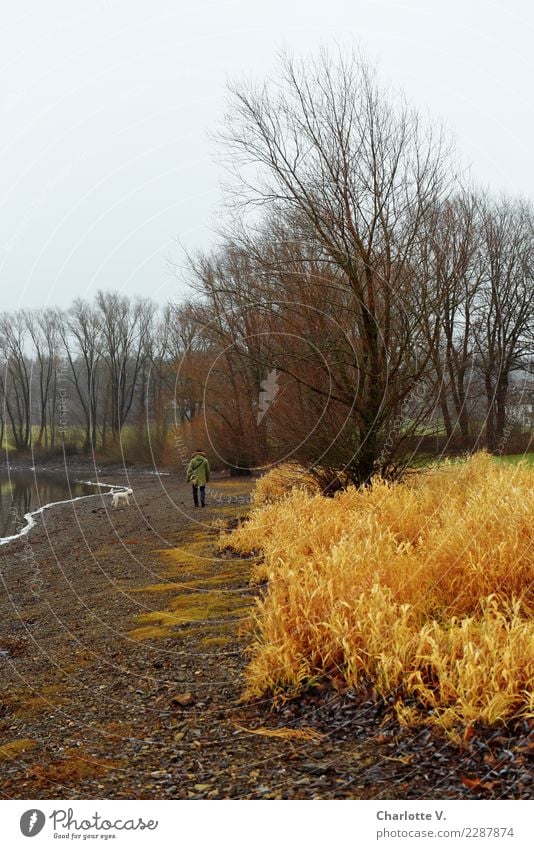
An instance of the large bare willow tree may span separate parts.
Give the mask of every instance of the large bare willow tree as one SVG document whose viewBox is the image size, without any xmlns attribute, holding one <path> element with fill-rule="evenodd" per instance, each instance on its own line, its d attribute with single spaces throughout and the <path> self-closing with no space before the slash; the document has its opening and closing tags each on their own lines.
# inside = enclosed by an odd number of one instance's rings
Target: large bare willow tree
<svg viewBox="0 0 534 849">
<path fill-rule="evenodd" d="M 439 315 L 436 286 L 427 278 L 424 256 L 436 210 L 449 191 L 451 179 L 449 153 L 442 131 L 433 131 L 399 98 L 388 97 L 380 90 L 373 71 L 356 55 L 322 53 L 318 59 L 297 62 L 283 56 L 279 78 L 264 85 L 243 84 L 231 86 L 231 103 L 220 139 L 233 176 L 231 198 L 239 214 L 229 241 L 256 259 L 255 292 L 249 292 L 249 303 L 271 304 L 283 323 L 282 299 L 263 298 L 263 269 L 271 283 L 277 277 L 286 305 L 294 296 L 302 302 L 301 285 L 293 287 L 287 276 L 288 241 L 314 246 L 299 253 L 302 262 L 308 253 L 319 270 L 320 285 L 333 293 L 330 300 L 325 292 L 319 303 L 344 304 L 345 325 L 352 338 L 350 368 L 344 362 L 344 383 L 336 388 L 334 403 L 346 407 L 353 449 L 343 462 L 353 480 L 366 483 L 381 464 L 391 459 L 391 451 L 383 453 L 391 426 L 400 409 L 412 411 L 396 434 L 406 436 L 424 402 L 424 392 L 419 392 L 417 405 L 409 401 L 417 385 L 424 385 L 429 367 L 433 333 L 438 333 Z M 285 236 L 285 248 L 279 251 L 278 267 L 272 240 L 264 236 L 273 223 Z M 268 259 L 262 260 L 261 244 L 268 242 Z M 315 391 L 325 393 L 326 383 L 324 378 Z"/>
</svg>

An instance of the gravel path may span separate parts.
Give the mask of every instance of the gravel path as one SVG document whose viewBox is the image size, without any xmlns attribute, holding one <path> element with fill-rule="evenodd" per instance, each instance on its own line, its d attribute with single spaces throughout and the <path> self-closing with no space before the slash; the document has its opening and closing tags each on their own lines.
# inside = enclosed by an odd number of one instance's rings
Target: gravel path
<svg viewBox="0 0 534 849">
<path fill-rule="evenodd" d="M 402 732 L 373 701 L 357 702 L 354 693 L 339 693 L 327 687 L 305 698 L 275 708 L 269 701 L 245 704 L 240 701 L 250 630 L 247 621 L 256 590 L 249 585 L 249 562 L 216 555 L 218 532 L 213 522 L 229 523 L 246 512 L 247 483 L 214 481 L 207 509 L 193 511 L 188 488 L 175 479 L 141 476 L 133 481 L 134 505 L 110 512 L 110 498 L 102 495 L 45 512 L 27 538 L 0 548 L 0 570 L 3 583 L 0 604 L 0 763 L 2 798 L 156 798 L 375 798 L 521 798 L 531 791 L 527 760 L 532 748 L 526 723 L 511 734 L 477 734 L 461 752 L 427 731 Z"/>
</svg>

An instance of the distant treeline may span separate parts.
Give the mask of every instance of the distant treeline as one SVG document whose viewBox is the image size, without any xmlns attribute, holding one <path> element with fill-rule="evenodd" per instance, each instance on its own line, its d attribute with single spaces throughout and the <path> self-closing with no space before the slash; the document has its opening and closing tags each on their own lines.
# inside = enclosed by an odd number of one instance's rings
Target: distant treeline
<svg viewBox="0 0 534 849">
<path fill-rule="evenodd" d="M 115 292 L 99 292 L 93 302 L 77 299 L 69 309 L 22 310 L 0 316 L 0 391 L 2 396 L 0 427 L 3 442 L 16 450 L 52 451 L 58 447 L 88 452 L 93 449 L 104 452 L 117 444 L 125 425 L 131 425 L 141 441 L 149 426 L 154 426 L 152 437 L 156 448 L 165 444 L 169 425 L 168 406 L 173 394 L 175 376 L 174 353 L 179 347 L 173 327 L 171 306 L 161 310 L 150 300 L 124 297 Z"/>
</svg>

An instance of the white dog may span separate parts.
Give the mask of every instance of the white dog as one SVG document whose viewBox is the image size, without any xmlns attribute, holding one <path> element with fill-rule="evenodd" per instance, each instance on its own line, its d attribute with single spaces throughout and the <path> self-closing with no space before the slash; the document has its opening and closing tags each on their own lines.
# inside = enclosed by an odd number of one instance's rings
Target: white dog
<svg viewBox="0 0 534 849">
<path fill-rule="evenodd" d="M 127 490 L 113 491 L 111 492 L 112 498 L 112 509 L 118 508 L 120 505 L 126 506 L 130 506 L 129 496 L 134 494 L 132 489 L 125 489 Z"/>
</svg>

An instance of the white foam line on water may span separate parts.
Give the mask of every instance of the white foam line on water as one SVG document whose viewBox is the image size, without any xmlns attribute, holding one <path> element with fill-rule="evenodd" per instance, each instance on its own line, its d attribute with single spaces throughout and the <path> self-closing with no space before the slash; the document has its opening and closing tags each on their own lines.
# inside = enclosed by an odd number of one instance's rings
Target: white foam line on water
<svg viewBox="0 0 534 849">
<path fill-rule="evenodd" d="M 76 479 L 72 482 L 85 485 L 97 487 L 109 487 L 111 490 L 116 489 L 121 490 L 127 488 L 122 485 L 115 485 L 107 483 L 103 483 L 91 481 L 85 481 Z"/>
<path fill-rule="evenodd" d="M 17 534 L 0 538 L 0 546 L 7 544 L 12 541 L 19 539 L 27 535 L 32 528 L 37 524 L 34 517 L 53 507 L 65 504 L 73 503 L 80 500 L 84 500 L 97 497 L 100 493 L 96 493 L 93 495 L 80 496 L 62 501 L 47 503 L 36 510 L 25 514 L 23 517 L 27 524 Z M 111 496 L 114 490 L 122 491 L 126 487 L 109 484 L 96 483 L 91 481 L 74 481 L 74 482 L 97 487 L 109 487 Z"/>
</svg>

